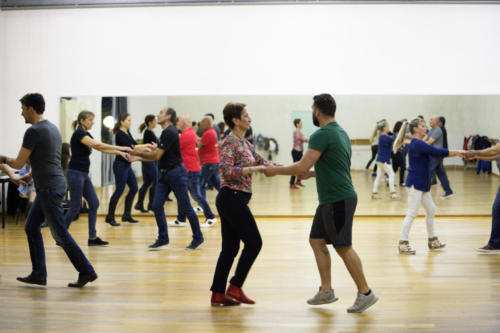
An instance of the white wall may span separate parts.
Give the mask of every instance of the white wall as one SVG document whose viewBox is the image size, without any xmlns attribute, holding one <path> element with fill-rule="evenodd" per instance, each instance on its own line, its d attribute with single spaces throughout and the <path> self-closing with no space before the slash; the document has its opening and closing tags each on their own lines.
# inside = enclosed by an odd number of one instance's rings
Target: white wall
<svg viewBox="0 0 500 333">
<path fill-rule="evenodd" d="M 2 120 L 0 130 L 5 151 L 11 156 L 17 153 L 25 127 L 19 113 L 19 99 L 24 93 L 38 91 L 47 98 L 47 118 L 59 124 L 59 96 L 213 95 L 264 94 L 314 94 L 328 91 L 335 95 L 358 94 L 453 94 L 498 93 L 500 89 L 500 45 L 497 40 L 500 33 L 500 5 L 433 5 L 417 4 L 357 5 L 341 4 L 336 5 L 215 6 L 112 8 L 12 11 L 2 12 L 5 33 L 3 65 L 4 73 Z"/>
<path fill-rule="evenodd" d="M 4 100 L 3 95 L 4 91 L 3 86 L 4 88 L 4 68 L 3 68 L 5 56 L 5 30 L 4 23 L 5 21 L 4 16 L 4 12 L 0 11 L 0 117 L 4 112 Z M 7 148 L 6 141 L 4 126 L 3 121 L 0 127 L 0 154 L 6 152 Z"/>
</svg>

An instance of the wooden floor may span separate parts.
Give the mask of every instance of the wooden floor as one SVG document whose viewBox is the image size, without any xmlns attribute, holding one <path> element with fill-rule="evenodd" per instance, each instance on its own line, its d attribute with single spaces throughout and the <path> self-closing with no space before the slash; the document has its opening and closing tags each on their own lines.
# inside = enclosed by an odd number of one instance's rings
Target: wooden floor
<svg viewBox="0 0 500 333">
<path fill-rule="evenodd" d="M 443 216 L 450 216 L 479 215 L 486 216 L 491 214 L 491 206 L 499 185 L 499 178 L 494 175 L 476 175 L 472 169 L 465 171 L 460 167 L 447 170 L 451 186 L 456 195 L 449 199 L 441 201 L 440 197 L 444 192 L 440 185 L 433 186 L 431 192 L 437 207 L 437 214 Z M 309 217 L 314 214 L 317 204 L 317 196 L 315 179 L 304 180 L 305 188 L 298 190 L 289 190 L 289 178 L 283 176 L 268 178 L 262 175 L 254 176 L 253 195 L 250 206 L 256 216 L 300 216 Z M 374 177 L 361 172 L 352 172 L 353 183 L 358 194 L 358 205 L 356 211 L 357 216 L 387 215 L 392 216 L 404 216 L 407 209 L 407 193 L 406 188 L 397 186 L 396 190 L 402 197 L 398 200 L 391 200 L 388 187 L 385 182 L 380 185 L 379 192 L 382 196 L 383 200 L 372 200 L 371 196 Z M 114 190 L 114 186 L 108 186 L 97 190 L 101 203 L 98 214 L 105 215 L 108 210 L 109 199 Z M 166 202 L 165 208 L 167 216 L 175 216 L 177 212 L 176 202 Z M 216 191 L 207 191 L 207 200 L 216 215 L 215 203 Z M 123 210 L 124 194 L 119 203 L 117 211 L 120 215 Z M 134 214 L 142 215 L 135 210 Z M 152 216 L 152 212 L 145 215 Z M 397 173 L 395 178 L 399 179 Z M 422 208 L 420 214 L 424 213 Z M 171 196 L 175 201 L 175 196 Z"/>
<path fill-rule="evenodd" d="M 487 242 L 491 224 L 490 218 L 438 218 L 436 228 L 441 240 L 448 244 L 445 251 L 429 253 L 426 247 L 425 222 L 421 219 L 415 220 L 410 239 L 417 252 L 416 256 L 399 256 L 396 249 L 402 222 L 402 218 L 356 217 L 354 228 L 354 246 L 362 259 L 369 284 L 380 298 L 379 302 L 363 314 L 348 314 L 345 309 L 354 302 L 355 287 L 339 258 L 333 254 L 333 277 L 336 294 L 340 297 L 338 302 L 323 306 L 308 306 L 305 301 L 317 291 L 319 279 L 307 238 L 311 222 L 311 218 L 257 218 L 265 244 L 244 286 L 248 295 L 257 301 L 257 305 L 232 308 L 213 308 L 209 306 L 211 280 L 220 247 L 220 226 L 203 231 L 207 242 L 195 251 L 183 250 L 190 239 L 190 228 L 169 228 L 171 244 L 163 251 L 149 252 L 146 247 L 156 238 L 156 225 L 152 217 L 142 217 L 140 224 L 109 227 L 99 217 L 98 234 L 112 244 L 107 248 L 87 248 L 87 225 L 83 215 L 70 230 L 99 273 L 99 280 L 80 290 L 67 288 L 65 284 L 76 279 L 77 274 L 60 248 L 56 246 L 48 230 L 43 229 L 49 274 L 47 287 L 31 287 L 17 282 L 15 278 L 29 273 L 31 269 L 26 238 L 22 226 L 9 219 L 6 230 L 0 230 L 0 332 L 409 332 L 500 332 L 500 255 L 481 255 L 474 250 Z"/>
</svg>

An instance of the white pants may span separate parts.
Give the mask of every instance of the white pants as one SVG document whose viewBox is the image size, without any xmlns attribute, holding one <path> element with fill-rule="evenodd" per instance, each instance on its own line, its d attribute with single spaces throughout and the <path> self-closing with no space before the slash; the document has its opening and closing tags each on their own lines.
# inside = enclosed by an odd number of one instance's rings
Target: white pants
<svg viewBox="0 0 500 333">
<path fill-rule="evenodd" d="M 395 174 L 390 164 L 380 162 L 376 162 L 378 166 L 377 170 L 377 174 L 373 187 L 373 193 L 377 193 L 380 181 L 384 175 L 384 173 L 387 173 L 389 177 L 389 185 L 390 191 L 391 193 L 395 192 L 394 182 L 395 176 Z"/>
<path fill-rule="evenodd" d="M 431 195 L 430 192 L 424 192 L 417 190 L 412 186 L 408 192 L 408 209 L 407 214 L 404 220 L 400 240 L 408 241 L 409 234 L 411 227 L 413 221 L 418 213 L 418 210 L 421 203 L 426 211 L 426 223 L 428 235 L 429 238 L 435 237 L 434 226 L 434 220 L 436 208 Z"/>
</svg>

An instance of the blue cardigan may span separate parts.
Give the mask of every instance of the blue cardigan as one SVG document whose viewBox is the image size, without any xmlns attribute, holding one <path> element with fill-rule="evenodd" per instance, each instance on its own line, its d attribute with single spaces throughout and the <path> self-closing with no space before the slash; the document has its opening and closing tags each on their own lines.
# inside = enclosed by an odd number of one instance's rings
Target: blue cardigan
<svg viewBox="0 0 500 333">
<path fill-rule="evenodd" d="M 413 138 L 409 146 L 409 162 L 408 175 L 406 181 L 406 187 L 414 186 L 415 189 L 425 192 L 429 192 L 431 187 L 430 163 L 431 157 L 445 157 L 449 155 L 449 149 L 436 148 L 419 139 Z"/>
<path fill-rule="evenodd" d="M 390 137 L 390 136 L 385 134 L 381 134 L 379 138 L 379 144 L 376 162 L 380 162 L 384 163 L 391 164 L 391 153 L 393 148 L 394 138 Z"/>
</svg>

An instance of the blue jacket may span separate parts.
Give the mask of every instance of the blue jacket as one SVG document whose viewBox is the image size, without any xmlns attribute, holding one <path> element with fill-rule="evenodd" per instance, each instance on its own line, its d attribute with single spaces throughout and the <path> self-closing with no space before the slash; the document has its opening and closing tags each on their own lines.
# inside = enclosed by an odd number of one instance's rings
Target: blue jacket
<svg viewBox="0 0 500 333">
<path fill-rule="evenodd" d="M 415 189 L 425 192 L 429 192 L 431 187 L 430 174 L 430 163 L 431 157 L 445 157 L 449 155 L 449 150 L 447 149 L 434 147 L 419 139 L 413 138 L 409 146 L 409 163 L 408 174 L 406 182 L 406 187 L 414 186 Z"/>
<path fill-rule="evenodd" d="M 378 150 L 377 157 L 376 161 L 379 162 L 390 164 L 391 158 L 391 154 L 393 147 L 394 138 L 388 135 L 382 134 L 379 138 Z"/>
</svg>

